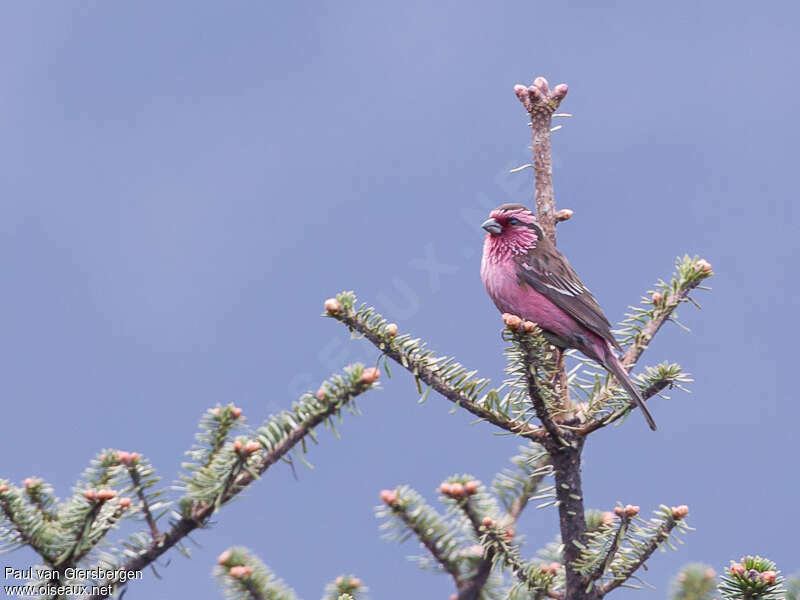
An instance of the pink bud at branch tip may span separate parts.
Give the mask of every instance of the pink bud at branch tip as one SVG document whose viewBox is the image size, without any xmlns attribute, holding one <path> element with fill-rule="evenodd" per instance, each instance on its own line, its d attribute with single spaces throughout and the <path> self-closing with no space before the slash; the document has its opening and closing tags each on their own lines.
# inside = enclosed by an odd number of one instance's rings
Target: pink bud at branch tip
<svg viewBox="0 0 800 600">
<path fill-rule="evenodd" d="M 131 499 L 127 497 L 124 497 L 119 500 L 119 505 L 122 509 L 126 509 L 130 507 L 131 503 Z"/>
<path fill-rule="evenodd" d="M 328 313 L 335 314 L 340 312 L 342 307 L 338 300 L 335 298 L 330 298 L 325 301 L 324 306 L 326 312 Z"/>
<path fill-rule="evenodd" d="M 317 391 L 315 395 L 315 397 L 319 400 L 324 400 L 326 397 L 326 393 L 324 389 L 325 388 L 320 387 Z"/>
<path fill-rule="evenodd" d="M 350 586 L 354 588 L 360 588 L 362 584 L 361 580 L 360 579 L 355 577 L 351 577 L 349 581 Z"/>
<path fill-rule="evenodd" d="M 485 517 L 482 521 L 482 524 L 486 527 L 493 527 L 495 524 L 494 520 L 489 517 Z"/>
<path fill-rule="evenodd" d="M 230 568 L 229 573 L 230 577 L 237 579 L 248 577 L 252 574 L 252 568 L 248 566 L 238 565 Z"/>
<path fill-rule="evenodd" d="M 386 504 L 390 506 L 394 506 L 397 502 L 398 498 L 397 492 L 394 490 L 385 490 L 380 491 L 380 497 L 382 501 Z"/>
<path fill-rule="evenodd" d="M 651 301 L 653 305 L 658 306 L 663 300 L 663 296 L 662 294 L 658 292 L 654 292 L 651 297 Z"/>
<path fill-rule="evenodd" d="M 227 550 L 225 551 L 219 555 L 217 561 L 219 565 L 224 565 L 229 559 L 231 555 L 231 551 Z"/>
<path fill-rule="evenodd" d="M 624 514 L 629 517 L 632 517 L 638 515 L 640 511 L 640 507 L 636 505 L 627 505 L 624 510 Z"/>
<path fill-rule="evenodd" d="M 242 409 L 234 406 L 231 410 L 231 413 L 234 419 L 238 419 L 242 414 Z"/>
<path fill-rule="evenodd" d="M 361 375 L 361 382 L 368 385 L 373 383 L 379 379 L 380 373 L 379 369 L 375 367 L 370 367 L 364 369 Z"/>
<path fill-rule="evenodd" d="M 699 270 L 704 273 L 712 273 L 712 266 L 709 262 L 704 259 L 700 259 L 695 263 L 695 267 Z"/>
<path fill-rule="evenodd" d="M 113 499 L 116 495 L 116 491 L 107 488 L 105 489 L 101 489 L 97 491 L 96 496 L 98 500 L 102 502 Z"/>
<path fill-rule="evenodd" d="M 744 566 L 740 563 L 732 562 L 728 570 L 734 575 L 743 576 L 745 572 Z"/>
<path fill-rule="evenodd" d="M 385 326 L 385 334 L 389 337 L 395 337 L 398 333 L 398 328 L 397 324 L 393 323 L 391 323 Z"/>
<path fill-rule="evenodd" d="M 561 209 L 556 212 L 555 218 L 557 222 L 561 222 L 569 220 L 574 215 L 574 211 L 570 209 Z"/>
<path fill-rule="evenodd" d="M 555 86 L 553 90 L 552 96 L 556 99 L 560 101 L 567 95 L 568 91 L 568 84 L 562 83 Z"/>
<path fill-rule="evenodd" d="M 777 575 L 775 571 L 765 571 L 761 573 L 760 577 L 763 583 L 771 584 L 775 582 Z"/>
<path fill-rule="evenodd" d="M 450 485 L 450 496 L 454 498 L 461 498 L 464 494 L 464 486 L 460 483 L 457 482 Z"/>
<path fill-rule="evenodd" d="M 675 507 L 671 507 L 671 511 L 672 517 L 676 520 L 680 520 L 686 517 L 689 513 L 689 509 L 687 505 L 680 505 Z"/>
<path fill-rule="evenodd" d="M 506 326 L 513 331 L 518 330 L 522 324 L 522 320 L 519 316 L 507 313 L 503 313 L 502 317 L 503 321 Z"/>
<path fill-rule="evenodd" d="M 464 484 L 464 490 L 468 495 L 472 495 L 476 493 L 479 487 L 479 482 L 476 480 L 471 480 Z"/>
<path fill-rule="evenodd" d="M 3 485 L 0 485 L 0 494 L 2 494 L 8 491 L 9 487 L 5 484 L 1 484 Z"/>
</svg>

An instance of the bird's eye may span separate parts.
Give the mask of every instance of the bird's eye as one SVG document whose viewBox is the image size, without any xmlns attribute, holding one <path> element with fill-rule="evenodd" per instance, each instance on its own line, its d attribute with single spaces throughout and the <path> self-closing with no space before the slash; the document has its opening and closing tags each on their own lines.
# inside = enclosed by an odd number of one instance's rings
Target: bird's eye
<svg viewBox="0 0 800 600">
<path fill-rule="evenodd" d="M 522 222 L 518 219 L 513 217 L 508 220 L 508 224 L 512 226 L 520 225 L 521 223 Z"/>
</svg>

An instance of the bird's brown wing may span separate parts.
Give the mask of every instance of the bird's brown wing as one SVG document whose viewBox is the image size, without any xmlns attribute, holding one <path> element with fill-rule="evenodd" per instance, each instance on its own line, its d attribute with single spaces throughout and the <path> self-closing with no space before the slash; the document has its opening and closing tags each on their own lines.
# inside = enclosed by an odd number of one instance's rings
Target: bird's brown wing
<svg viewBox="0 0 800 600">
<path fill-rule="evenodd" d="M 529 253 L 517 257 L 518 278 L 541 294 L 585 327 L 610 343 L 617 349 L 621 348 L 611 332 L 611 326 L 594 297 L 582 282 L 567 260 L 552 243 L 545 239 L 540 241 Z"/>
</svg>

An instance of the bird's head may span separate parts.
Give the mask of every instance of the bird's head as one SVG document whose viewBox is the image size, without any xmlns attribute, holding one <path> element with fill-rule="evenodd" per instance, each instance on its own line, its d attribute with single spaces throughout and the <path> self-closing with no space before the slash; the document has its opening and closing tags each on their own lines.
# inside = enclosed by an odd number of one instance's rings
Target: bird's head
<svg viewBox="0 0 800 600">
<path fill-rule="evenodd" d="M 543 233 L 533 213 L 525 205 L 515 204 L 503 204 L 491 212 L 488 219 L 481 226 L 487 231 L 486 246 L 501 252 L 509 252 L 513 254 L 518 254 L 526 252 L 535 247 L 538 241 L 543 238 Z"/>
</svg>

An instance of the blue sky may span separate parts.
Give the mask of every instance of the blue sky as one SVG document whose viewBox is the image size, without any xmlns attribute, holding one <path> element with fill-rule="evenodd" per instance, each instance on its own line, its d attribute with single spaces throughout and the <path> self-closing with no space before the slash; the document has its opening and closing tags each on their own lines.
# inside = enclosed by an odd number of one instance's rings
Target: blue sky
<svg viewBox="0 0 800 600">
<path fill-rule="evenodd" d="M 714 265 L 713 291 L 696 294 L 703 311 L 687 306 L 678 312 L 692 334 L 667 326 L 643 362 L 675 360 L 696 377 L 691 392 L 653 403 L 660 430 L 653 435 L 638 418 L 592 437 L 585 452 L 585 490 L 588 506 L 689 504 L 694 531 L 678 552 L 655 555 L 646 578 L 657 587 L 638 596 L 663 599 L 670 576 L 686 561 L 705 561 L 719 569 L 744 553 L 768 555 L 786 571 L 798 570 L 794 425 L 800 415 L 793 383 L 798 245 L 796 197 L 797 81 L 789 64 L 799 50 L 794 3 L 696 2 L 434 3 L 410 0 L 401 3 L 21 2 L 5 4 L 0 21 L 0 332 L 0 371 L 3 392 L 2 477 L 43 476 L 64 496 L 93 455 L 108 446 L 143 452 L 168 482 L 174 480 L 203 410 L 218 403 L 236 402 L 255 425 L 348 361 L 374 359 L 375 352 L 320 315 L 323 299 L 348 288 L 433 346 L 498 380 L 503 366 L 499 319 L 478 278 L 482 216 L 501 202 L 531 202 L 530 171 L 510 176 L 507 170 L 528 161 L 528 127 L 512 86 L 540 75 L 571 85 L 563 109 L 575 114 L 553 138 L 557 202 L 577 213 L 559 232 L 559 244 L 614 322 L 657 280 L 669 275 L 677 254 L 700 254 Z M 411 379 L 400 373 L 361 401 L 363 416 L 345 419 L 341 442 L 324 433 L 310 455 L 315 471 L 276 468 L 205 530 L 190 562 L 179 555 L 129 591 L 127 598 L 220 597 L 209 575 L 215 556 L 230 544 L 248 545 L 305 598 L 320 597 L 324 583 L 343 572 L 356 572 L 371 588 L 375 599 L 447 597 L 452 591 L 447 578 L 421 572 L 403 558 L 418 549 L 381 541 L 373 511 L 379 489 L 408 482 L 435 503 L 437 483 L 454 472 L 469 472 L 488 482 L 517 446 L 433 396 L 419 406 Z M 531 510 L 521 524 L 528 556 L 555 534 L 555 512 Z M 4 560 L 26 566 L 31 557 L 17 552 Z"/>
</svg>

